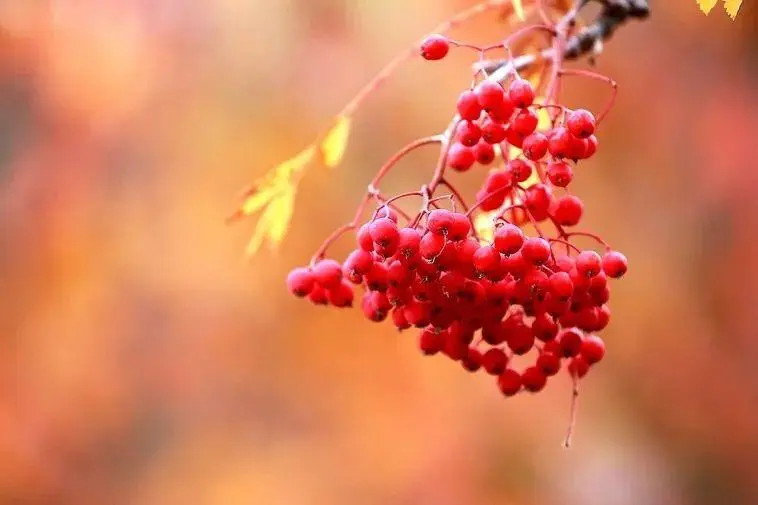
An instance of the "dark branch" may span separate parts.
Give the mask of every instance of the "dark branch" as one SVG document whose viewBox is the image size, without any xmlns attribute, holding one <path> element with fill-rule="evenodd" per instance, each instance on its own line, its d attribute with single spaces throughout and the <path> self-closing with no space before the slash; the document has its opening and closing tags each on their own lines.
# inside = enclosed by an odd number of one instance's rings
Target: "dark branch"
<svg viewBox="0 0 758 505">
<path fill-rule="evenodd" d="M 603 5 L 602 11 L 594 22 L 569 39 L 566 46 L 565 59 L 575 59 L 591 51 L 597 43 L 609 38 L 617 28 L 631 18 L 644 19 L 649 15 L 649 6 L 647 0 L 600 0 Z"/>
</svg>

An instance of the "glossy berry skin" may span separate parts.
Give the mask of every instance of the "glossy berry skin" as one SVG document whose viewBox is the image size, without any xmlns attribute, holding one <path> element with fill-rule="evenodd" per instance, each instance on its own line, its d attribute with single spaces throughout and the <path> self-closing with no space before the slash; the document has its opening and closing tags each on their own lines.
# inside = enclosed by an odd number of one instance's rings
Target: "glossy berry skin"
<svg viewBox="0 0 758 505">
<path fill-rule="evenodd" d="M 574 226 L 578 224 L 583 214 L 583 203 L 579 198 L 573 195 L 564 195 L 557 200 L 553 212 L 553 216 L 558 224 L 562 226 Z"/>
<path fill-rule="evenodd" d="M 576 268 L 578 273 L 585 278 L 590 278 L 595 276 L 601 272 L 601 258 L 597 252 L 589 250 L 585 250 L 578 254 L 576 258 Z"/>
<path fill-rule="evenodd" d="M 548 281 L 550 293 L 558 299 L 568 299 L 573 294 L 574 290 L 573 283 L 568 273 L 561 271 L 550 274 Z"/>
<path fill-rule="evenodd" d="M 399 233 L 395 222 L 386 217 L 376 219 L 372 222 L 369 228 L 369 232 L 374 243 L 380 246 L 384 246 L 385 247 L 391 243 L 397 241 Z"/>
<path fill-rule="evenodd" d="M 423 58 L 430 61 L 439 60 L 445 57 L 449 51 L 449 43 L 447 38 L 441 35 L 434 34 L 427 37 L 421 44 L 420 51 Z"/>
<path fill-rule="evenodd" d="M 532 172 L 532 166 L 528 163 L 520 159 L 514 159 L 509 161 L 506 165 L 506 170 L 510 173 L 512 177 L 515 182 L 524 182 L 531 176 Z"/>
<path fill-rule="evenodd" d="M 558 343 L 561 355 L 567 358 L 573 357 L 579 354 L 583 340 L 582 334 L 578 329 L 570 328 L 561 331 L 556 338 L 556 342 Z"/>
<path fill-rule="evenodd" d="M 433 355 L 441 351 L 444 344 L 444 335 L 436 332 L 430 329 L 426 329 L 420 333 L 419 346 L 422 352 L 426 355 Z"/>
<path fill-rule="evenodd" d="M 573 170 L 569 164 L 561 161 L 556 161 L 549 164 L 547 168 L 547 174 L 548 178 L 552 184 L 558 187 L 566 187 L 573 181 Z"/>
<path fill-rule="evenodd" d="M 475 87 L 475 92 L 482 110 L 495 110 L 502 106 L 505 99 L 505 91 L 499 83 L 489 80 L 484 80 Z"/>
<path fill-rule="evenodd" d="M 545 386 L 547 381 L 547 377 L 538 367 L 534 366 L 526 369 L 522 374 L 522 382 L 525 389 L 534 393 L 541 391 Z"/>
<path fill-rule="evenodd" d="M 558 159 L 570 157 L 572 143 L 575 138 L 571 134 L 565 127 L 559 127 L 554 129 L 549 137 L 548 150 L 553 157 Z"/>
<path fill-rule="evenodd" d="M 508 362 L 508 360 L 504 352 L 498 348 L 493 347 L 487 350 L 482 356 L 481 360 L 482 366 L 488 374 L 498 376 L 502 374 L 505 370 Z"/>
<path fill-rule="evenodd" d="M 506 139 L 506 128 L 500 123 L 487 118 L 482 122 L 481 131 L 482 139 L 489 144 L 497 144 Z"/>
<path fill-rule="evenodd" d="M 349 254 L 344 264 L 344 270 L 357 275 L 364 275 L 369 271 L 373 262 L 373 256 L 368 252 L 362 249 L 356 249 Z"/>
<path fill-rule="evenodd" d="M 548 141 L 546 136 L 539 132 L 535 132 L 525 138 L 522 145 L 522 149 L 526 157 L 533 161 L 541 160 L 547 152 L 548 146 Z"/>
<path fill-rule="evenodd" d="M 596 124 L 594 116 L 591 112 L 583 109 L 577 109 L 569 113 L 567 118 L 566 125 L 570 133 L 576 137 L 581 139 L 585 139 L 591 136 L 595 132 Z"/>
<path fill-rule="evenodd" d="M 446 242 L 445 236 L 433 233 L 426 233 L 421 239 L 419 247 L 419 252 L 422 258 L 426 259 L 428 261 L 433 261 L 441 252 Z"/>
<path fill-rule="evenodd" d="M 332 259 L 323 259 L 314 265 L 312 272 L 317 283 L 327 290 L 337 287 L 340 283 L 343 275 L 340 263 Z"/>
<path fill-rule="evenodd" d="M 545 263 L 548 259 L 550 255 L 550 247 L 547 241 L 538 237 L 527 238 L 521 249 L 521 253 L 526 261 L 534 265 L 540 265 Z"/>
<path fill-rule="evenodd" d="M 549 377 L 556 375 L 560 371 L 561 363 L 560 357 L 551 352 L 543 352 L 537 359 L 535 365 L 544 375 Z"/>
<path fill-rule="evenodd" d="M 576 379 L 581 379 L 586 375 L 589 370 L 589 365 L 583 357 L 577 356 L 570 361 L 567 369 L 570 376 Z"/>
<path fill-rule="evenodd" d="M 481 139 L 473 148 L 473 152 L 476 160 L 479 164 L 488 165 L 495 160 L 496 154 L 493 146 L 485 141 Z"/>
<path fill-rule="evenodd" d="M 294 295 L 298 297 L 304 297 L 309 295 L 313 289 L 315 282 L 314 276 L 310 270 L 306 268 L 300 267 L 294 269 L 288 274 L 286 282 L 289 291 Z"/>
<path fill-rule="evenodd" d="M 582 356 L 589 365 L 596 363 L 602 360 L 605 355 L 605 345 L 602 339 L 595 335 L 589 335 L 583 340 L 580 352 Z"/>
<path fill-rule="evenodd" d="M 473 259 L 473 263 L 476 270 L 486 275 L 496 270 L 500 265 L 500 254 L 494 247 L 487 245 L 479 248 L 474 254 Z"/>
<path fill-rule="evenodd" d="M 478 143 L 482 135 L 481 129 L 474 123 L 470 121 L 464 121 L 458 126 L 457 135 L 460 143 L 468 147 L 473 147 Z"/>
<path fill-rule="evenodd" d="M 345 308 L 352 307 L 354 298 L 354 293 L 352 288 L 347 281 L 341 281 L 336 285 L 326 290 L 327 299 L 332 306 L 340 308 Z"/>
<path fill-rule="evenodd" d="M 512 369 L 506 369 L 498 378 L 498 386 L 503 395 L 508 397 L 517 394 L 520 390 L 522 385 L 521 376 L 519 373 Z"/>
<path fill-rule="evenodd" d="M 494 234 L 494 246 L 499 252 L 505 255 L 510 255 L 519 251 L 524 243 L 524 235 L 520 228 L 510 223 L 507 223 L 497 228 Z"/>
<path fill-rule="evenodd" d="M 628 262 L 626 257 L 621 253 L 617 251 L 607 251 L 602 258 L 602 268 L 604 273 L 609 277 L 617 279 L 622 277 L 628 271 Z"/>
<path fill-rule="evenodd" d="M 509 88 L 508 95 L 511 102 L 517 107 L 524 109 L 532 105 L 535 97 L 535 93 L 531 84 L 526 80 L 516 78 L 511 84 Z"/>
<path fill-rule="evenodd" d="M 460 94 L 456 106 L 457 110 L 462 119 L 470 121 L 476 121 L 481 114 L 482 108 L 475 92 L 471 90 L 466 90 Z"/>
<path fill-rule="evenodd" d="M 513 119 L 511 125 L 512 130 L 520 136 L 525 137 L 533 133 L 538 125 L 538 117 L 531 109 L 524 109 L 519 111 Z"/>
<path fill-rule="evenodd" d="M 460 172 L 468 171 L 473 165 L 476 160 L 474 152 L 471 148 L 459 143 L 454 143 L 450 148 L 448 152 L 448 165 L 453 169 Z"/>
<path fill-rule="evenodd" d="M 444 209 L 435 209 L 428 214 L 427 221 L 427 228 L 432 233 L 440 235 L 447 235 L 449 231 L 454 224 L 453 214 L 449 211 Z"/>
</svg>

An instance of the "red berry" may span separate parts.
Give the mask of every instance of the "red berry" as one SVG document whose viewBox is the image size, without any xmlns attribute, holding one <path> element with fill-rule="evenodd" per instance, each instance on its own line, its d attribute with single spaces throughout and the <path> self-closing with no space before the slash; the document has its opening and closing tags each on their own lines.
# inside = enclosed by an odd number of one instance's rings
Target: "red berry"
<svg viewBox="0 0 758 505">
<path fill-rule="evenodd" d="M 564 195 L 555 202 L 555 207 L 553 211 L 553 216 L 558 224 L 562 226 L 574 226 L 579 223 L 583 212 L 583 204 L 580 198 L 573 195 Z"/>
<path fill-rule="evenodd" d="M 457 213 L 452 213 L 452 223 L 448 229 L 448 239 L 451 241 L 459 241 L 466 238 L 471 229 L 471 221 L 465 214 Z"/>
<path fill-rule="evenodd" d="M 591 112 L 583 109 L 577 109 L 569 113 L 566 122 L 567 127 L 571 134 L 578 138 L 587 138 L 593 134 L 595 130 L 596 124 L 594 116 Z"/>
<path fill-rule="evenodd" d="M 356 249 L 349 254 L 344 263 L 344 267 L 343 269 L 349 273 L 356 275 L 363 275 L 369 271 L 373 262 L 373 256 L 368 252 L 362 249 Z"/>
<path fill-rule="evenodd" d="M 390 262 L 387 273 L 387 279 L 389 286 L 397 288 L 400 287 L 405 287 L 409 286 L 414 277 L 414 274 L 408 267 L 398 260 Z"/>
<path fill-rule="evenodd" d="M 529 187 L 526 192 L 524 203 L 534 218 L 538 221 L 546 219 L 548 215 L 548 211 L 552 202 L 552 191 L 549 185 L 538 183 Z"/>
<path fill-rule="evenodd" d="M 570 298 L 573 293 L 574 289 L 573 283 L 568 273 L 561 271 L 550 274 L 549 281 L 549 287 L 550 293 L 558 299 L 564 300 Z"/>
<path fill-rule="evenodd" d="M 547 137 L 541 133 L 535 132 L 525 138 L 522 145 L 522 149 L 526 157 L 531 160 L 536 161 L 544 157 L 547 152 L 548 144 Z"/>
<path fill-rule="evenodd" d="M 504 352 L 497 348 L 491 348 L 485 352 L 481 359 L 481 363 L 486 372 L 491 375 L 501 375 L 505 370 L 507 365 L 508 359 Z"/>
<path fill-rule="evenodd" d="M 391 314 L 392 320 L 397 329 L 402 331 L 411 327 L 411 324 L 407 320 L 405 316 L 405 312 L 402 307 L 398 307 L 393 310 Z"/>
<path fill-rule="evenodd" d="M 586 278 L 590 278 L 599 274 L 601 270 L 601 258 L 597 252 L 590 250 L 585 250 L 578 254 L 576 258 L 576 271 L 582 276 Z"/>
<path fill-rule="evenodd" d="M 446 244 L 446 240 L 445 236 L 432 233 L 426 233 L 422 238 L 420 243 L 419 250 L 420 256 L 428 261 L 433 261 L 441 252 Z"/>
<path fill-rule="evenodd" d="M 489 144 L 497 144 L 506 139 L 506 127 L 499 123 L 487 117 L 482 123 L 481 130 L 482 139 Z"/>
<path fill-rule="evenodd" d="M 453 213 L 444 209 L 435 209 L 428 214 L 427 221 L 427 227 L 430 232 L 439 235 L 447 235 L 454 222 Z"/>
<path fill-rule="evenodd" d="M 547 380 L 546 374 L 545 376 L 539 368 L 533 366 L 526 369 L 522 375 L 522 381 L 525 389 L 531 392 L 538 392 L 545 387 Z"/>
<path fill-rule="evenodd" d="M 453 169 L 460 172 L 464 172 L 470 169 L 476 160 L 474 152 L 471 148 L 459 143 L 455 143 L 448 149 L 448 165 Z"/>
<path fill-rule="evenodd" d="M 495 230 L 494 237 L 494 246 L 499 252 L 505 255 L 510 255 L 519 251 L 524 243 L 524 238 L 523 233 L 520 228 L 510 223 L 506 223 Z"/>
<path fill-rule="evenodd" d="M 370 225 L 369 230 L 371 237 L 375 244 L 385 247 L 392 243 L 397 241 L 399 235 L 396 223 L 392 220 L 386 217 L 375 219 Z"/>
<path fill-rule="evenodd" d="M 564 330 L 563 330 L 557 335 L 556 340 L 559 346 L 561 354 L 565 357 L 573 357 L 579 354 L 582 345 L 583 337 L 581 332 L 574 328 L 569 328 Z"/>
<path fill-rule="evenodd" d="M 521 249 L 521 253 L 526 261 L 534 265 L 540 265 L 546 262 L 550 256 L 550 248 L 549 244 L 545 239 L 538 237 L 527 238 Z"/>
<path fill-rule="evenodd" d="M 538 357 L 535 364 L 538 369 L 546 376 L 554 376 L 559 372 L 561 365 L 560 357 L 551 352 L 543 352 Z"/>
<path fill-rule="evenodd" d="M 457 132 L 457 137 L 461 144 L 469 147 L 473 147 L 478 143 L 482 135 L 482 132 L 479 126 L 470 121 L 463 121 L 459 126 Z"/>
<path fill-rule="evenodd" d="M 515 106 L 523 109 L 529 107 L 533 102 L 535 97 L 535 93 L 529 81 L 520 78 L 515 80 L 510 84 L 508 95 L 510 100 Z"/>
<path fill-rule="evenodd" d="M 298 297 L 304 297 L 308 295 L 312 292 L 315 283 L 315 279 L 313 273 L 308 268 L 300 267 L 292 270 L 287 276 L 286 283 L 289 291 L 294 295 Z"/>
<path fill-rule="evenodd" d="M 583 154 L 582 159 L 587 159 L 591 157 L 596 153 L 598 146 L 598 141 L 595 135 L 592 135 L 586 139 L 587 143 L 585 152 Z"/>
<path fill-rule="evenodd" d="M 444 344 L 444 333 L 437 333 L 434 329 L 428 328 L 421 332 L 419 340 L 419 347 L 425 355 L 433 355 L 441 351 Z"/>
<path fill-rule="evenodd" d="M 370 223 L 366 223 L 360 227 L 357 233 L 357 241 L 360 248 L 368 252 L 372 252 L 374 249 L 374 243 L 370 233 Z"/>
<path fill-rule="evenodd" d="M 535 132 L 538 125 L 538 117 L 531 109 L 523 109 L 516 114 L 511 123 L 511 127 L 513 131 L 523 137 L 525 137 Z"/>
<path fill-rule="evenodd" d="M 621 253 L 617 251 L 607 251 L 602 258 L 602 267 L 603 271 L 608 277 L 615 278 L 620 278 L 628 271 L 628 262 L 626 257 Z"/>
<path fill-rule="evenodd" d="M 475 92 L 471 90 L 465 90 L 460 94 L 456 105 L 458 112 L 462 119 L 472 121 L 478 120 L 482 110 L 481 106 L 479 103 L 478 98 Z"/>
<path fill-rule="evenodd" d="M 558 187 L 565 187 L 569 185 L 573 178 L 573 171 L 570 165 L 561 161 L 554 161 L 549 164 L 547 168 L 547 176 L 552 184 Z"/>
<path fill-rule="evenodd" d="M 474 254 L 473 259 L 473 263 L 476 270 L 486 275 L 487 274 L 492 272 L 499 268 L 500 264 L 500 254 L 494 247 L 487 245 L 479 248 Z"/>
<path fill-rule="evenodd" d="M 577 356 L 570 361 L 567 369 L 570 375 L 576 379 L 583 378 L 587 373 L 589 369 L 589 365 L 583 357 Z"/>
<path fill-rule="evenodd" d="M 502 106 L 505 99 L 505 93 L 501 85 L 495 81 L 485 80 L 477 85 L 475 92 L 481 107 L 485 110 L 492 110 Z"/>
<path fill-rule="evenodd" d="M 469 347 L 467 350 L 466 355 L 462 358 L 461 363 L 464 368 L 465 369 L 470 372 L 474 372 L 478 371 L 482 364 L 481 362 L 482 356 L 479 350 L 475 348 Z"/>
<path fill-rule="evenodd" d="M 505 132 L 505 138 L 508 143 L 516 147 L 520 148 L 522 147 L 525 136 L 517 132 L 513 129 L 512 125 L 507 125 Z"/>
<path fill-rule="evenodd" d="M 313 274 L 316 281 L 324 288 L 328 290 L 337 287 L 342 279 L 343 275 L 340 263 L 332 259 L 324 259 L 315 264 L 313 268 Z"/>
<path fill-rule="evenodd" d="M 326 290 L 316 283 L 308 296 L 309 300 L 316 305 L 328 305 L 328 300 Z"/>
<path fill-rule="evenodd" d="M 552 341 L 556 337 L 558 330 L 558 326 L 551 315 L 547 313 L 541 313 L 536 316 L 532 324 L 532 332 L 536 338 L 544 342 Z"/>
<path fill-rule="evenodd" d="M 505 94 L 503 100 L 501 104 L 495 107 L 488 109 L 488 115 L 493 121 L 501 123 L 506 123 L 509 121 L 515 110 L 515 106 L 513 104 Z"/>
<path fill-rule="evenodd" d="M 506 396 L 510 397 L 518 393 L 521 388 L 521 377 L 519 373 L 512 369 L 506 369 L 498 378 L 498 386 L 501 392 Z"/>
<path fill-rule="evenodd" d="M 398 251 L 404 258 L 409 258 L 418 253 L 421 235 L 415 228 L 403 228 L 399 230 L 398 239 Z"/>
<path fill-rule="evenodd" d="M 562 158 L 569 157 L 573 137 L 565 127 L 558 127 L 552 130 L 551 135 L 549 135 L 548 148 L 551 155 L 556 158 Z"/>
<path fill-rule="evenodd" d="M 520 159 L 514 159 L 507 162 L 506 168 L 512 176 L 513 180 L 517 182 L 523 182 L 527 180 L 532 173 L 532 166 L 528 163 Z"/>
<path fill-rule="evenodd" d="M 449 48 L 449 43 L 447 38 L 441 35 L 434 34 L 427 37 L 421 44 L 420 51 L 423 58 L 427 60 L 439 60 L 443 58 L 448 54 Z"/>
<path fill-rule="evenodd" d="M 599 336 L 593 335 L 589 335 L 583 340 L 581 348 L 581 355 L 589 365 L 596 363 L 602 360 L 605 354 L 605 345 L 603 341 Z"/>
<path fill-rule="evenodd" d="M 327 298 L 330 304 L 336 307 L 341 308 L 351 307 L 353 303 L 354 293 L 351 285 L 343 280 L 337 284 L 337 285 L 326 290 Z"/>
<path fill-rule="evenodd" d="M 383 292 L 387 290 L 388 286 L 388 269 L 385 264 L 378 262 L 374 262 L 371 267 L 371 268 L 365 275 L 365 280 L 367 285 L 370 290 Z"/>
<path fill-rule="evenodd" d="M 473 148 L 475 158 L 477 162 L 483 165 L 487 165 L 493 162 L 496 156 L 495 151 L 492 145 L 481 139 Z"/>
</svg>

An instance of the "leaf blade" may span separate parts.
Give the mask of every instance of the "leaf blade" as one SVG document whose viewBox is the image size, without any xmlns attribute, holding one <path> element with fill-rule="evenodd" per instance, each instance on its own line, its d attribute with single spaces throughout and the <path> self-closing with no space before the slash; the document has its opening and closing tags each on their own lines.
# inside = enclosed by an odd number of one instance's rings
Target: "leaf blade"
<svg viewBox="0 0 758 505">
<path fill-rule="evenodd" d="M 323 163 L 330 168 L 336 167 L 343 159 L 347 146 L 350 134 L 352 118 L 344 115 L 339 117 L 334 125 L 328 132 L 319 146 Z"/>
</svg>

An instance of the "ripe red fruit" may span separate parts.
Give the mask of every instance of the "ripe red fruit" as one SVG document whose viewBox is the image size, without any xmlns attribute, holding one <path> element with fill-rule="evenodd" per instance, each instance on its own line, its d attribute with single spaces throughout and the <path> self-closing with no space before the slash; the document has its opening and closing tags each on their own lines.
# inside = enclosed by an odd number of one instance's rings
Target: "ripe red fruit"
<svg viewBox="0 0 758 505">
<path fill-rule="evenodd" d="M 475 92 L 471 90 L 465 90 L 459 95 L 456 106 L 458 113 L 463 120 L 475 121 L 479 119 L 482 109 Z"/>
<path fill-rule="evenodd" d="M 447 235 L 454 222 L 453 213 L 444 209 L 435 209 L 428 214 L 427 221 L 427 227 L 430 232 L 440 235 Z"/>
<path fill-rule="evenodd" d="M 526 369 L 522 375 L 522 381 L 525 389 L 531 392 L 538 392 L 544 388 L 547 382 L 547 378 L 538 367 L 533 366 Z"/>
<path fill-rule="evenodd" d="M 374 249 L 374 243 L 370 233 L 370 222 L 362 225 L 359 229 L 357 233 L 357 241 L 360 248 L 368 252 L 372 252 Z"/>
<path fill-rule="evenodd" d="M 459 143 L 455 143 L 449 148 L 448 155 L 448 165 L 453 169 L 460 172 L 464 172 L 470 169 L 476 160 L 474 152 L 471 148 Z"/>
<path fill-rule="evenodd" d="M 505 371 L 508 360 L 504 352 L 498 348 L 489 348 L 484 354 L 481 359 L 481 363 L 486 372 L 491 375 L 499 376 Z"/>
<path fill-rule="evenodd" d="M 589 366 L 585 359 L 581 356 L 577 356 L 570 361 L 567 369 L 570 375 L 576 379 L 580 379 L 584 377 L 587 373 L 589 369 Z"/>
<path fill-rule="evenodd" d="M 398 239 L 398 251 L 400 255 L 406 258 L 410 258 L 418 253 L 421 235 L 417 229 L 405 227 L 399 230 Z"/>
<path fill-rule="evenodd" d="M 449 53 L 449 43 L 447 38 L 441 35 L 433 34 L 427 37 L 422 43 L 420 49 L 421 54 L 424 59 L 433 61 L 442 59 Z"/>
<path fill-rule="evenodd" d="M 519 182 L 523 182 L 527 180 L 532 173 L 532 167 L 529 163 L 524 161 L 520 159 L 514 159 L 509 161 L 506 165 L 506 169 L 511 175 L 514 181 Z"/>
<path fill-rule="evenodd" d="M 459 241 L 466 238 L 471 229 L 471 221 L 465 214 L 457 213 L 452 213 L 452 223 L 448 229 L 448 239 L 451 241 Z"/>
<path fill-rule="evenodd" d="M 387 217 L 383 217 L 375 220 L 370 224 L 369 232 L 374 243 L 380 246 L 385 247 L 392 243 L 397 241 L 399 233 L 395 222 Z"/>
<path fill-rule="evenodd" d="M 540 237 L 533 237 L 527 239 L 524 243 L 521 249 L 521 254 L 526 261 L 534 265 L 540 265 L 546 262 L 550 256 L 550 247 L 548 242 L 544 239 Z"/>
<path fill-rule="evenodd" d="M 506 127 L 502 124 L 487 117 L 482 123 L 481 130 L 482 139 L 489 144 L 497 144 L 506 139 Z"/>
<path fill-rule="evenodd" d="M 286 283 L 289 291 L 294 295 L 298 297 L 304 297 L 310 294 L 313 289 L 315 282 L 314 276 L 308 268 L 301 267 L 291 270 L 287 276 Z"/>
<path fill-rule="evenodd" d="M 457 132 L 457 137 L 461 144 L 468 147 L 473 147 L 478 143 L 482 135 L 482 132 L 479 126 L 470 121 L 463 121 L 459 126 Z"/>
<path fill-rule="evenodd" d="M 476 270 L 486 275 L 498 269 L 500 265 L 500 254 L 493 246 L 486 245 L 479 248 L 473 255 L 473 263 Z"/>
<path fill-rule="evenodd" d="M 511 123 L 511 127 L 514 132 L 523 137 L 525 137 L 535 132 L 538 125 L 538 117 L 535 112 L 529 109 L 523 109 L 516 114 Z"/>
<path fill-rule="evenodd" d="M 327 290 L 337 287 L 342 279 L 343 275 L 340 263 L 332 259 L 323 259 L 314 265 L 312 272 L 317 283 Z"/>
<path fill-rule="evenodd" d="M 426 355 L 433 355 L 441 351 L 444 344 L 444 333 L 437 333 L 434 329 L 428 328 L 422 331 L 419 338 L 419 346 L 422 352 Z"/>
<path fill-rule="evenodd" d="M 370 270 L 364 275 L 367 286 L 370 290 L 383 292 L 387 290 L 388 286 L 388 267 L 383 263 L 373 262 Z"/>
<path fill-rule="evenodd" d="M 580 198 L 573 195 L 564 195 L 555 202 L 555 207 L 553 211 L 553 216 L 558 224 L 562 226 L 574 226 L 579 223 L 583 213 L 583 204 Z"/>
<path fill-rule="evenodd" d="M 628 262 L 626 257 L 621 253 L 617 251 L 607 251 L 602 258 L 602 267 L 603 271 L 608 277 L 615 278 L 620 278 L 628 271 Z"/>
<path fill-rule="evenodd" d="M 602 360 L 605 354 L 605 345 L 602 339 L 596 335 L 589 335 L 583 340 L 581 348 L 581 355 L 589 365 L 596 363 Z"/>
<path fill-rule="evenodd" d="M 504 94 L 502 103 L 500 105 L 488 109 L 488 116 L 494 121 L 501 123 L 506 123 L 509 121 L 515 110 L 515 107 L 506 94 Z"/>
<path fill-rule="evenodd" d="M 523 79 L 517 78 L 510 85 L 508 93 L 509 99 L 515 106 L 523 109 L 529 107 L 533 102 L 535 97 L 535 93 L 533 88 L 529 81 Z"/>
<path fill-rule="evenodd" d="M 510 223 L 506 223 L 495 230 L 494 237 L 494 246 L 499 252 L 505 255 L 510 255 L 519 251 L 524 243 L 524 235 L 520 228 Z"/>
<path fill-rule="evenodd" d="M 473 148 L 474 155 L 477 162 L 483 165 L 487 165 L 493 162 L 496 156 L 495 151 L 492 145 L 481 139 Z"/>
<path fill-rule="evenodd" d="M 354 293 L 352 287 L 348 282 L 343 280 L 337 284 L 337 285 L 326 290 L 326 295 L 329 302 L 332 305 L 339 308 L 343 308 L 352 307 L 354 297 Z"/>
<path fill-rule="evenodd" d="M 571 134 L 578 138 L 584 139 L 587 138 L 593 134 L 595 130 L 596 124 L 594 116 L 591 112 L 583 109 L 577 109 L 569 113 L 566 121 L 566 125 Z"/>
<path fill-rule="evenodd" d="M 550 274 L 549 281 L 549 290 L 552 295 L 559 299 L 568 299 L 573 294 L 574 288 L 573 283 L 568 273 L 561 271 Z"/>
<path fill-rule="evenodd" d="M 525 199 L 525 204 L 535 220 L 540 221 L 547 218 L 549 209 L 552 201 L 552 189 L 547 185 L 540 182 L 529 187 L 526 192 Z"/>
<path fill-rule="evenodd" d="M 554 376 L 559 372 L 561 365 L 560 357 L 551 352 L 543 352 L 538 357 L 535 364 L 538 369 L 546 376 Z"/>
<path fill-rule="evenodd" d="M 506 369 L 498 378 L 498 387 L 504 395 L 508 397 L 517 394 L 521 388 L 522 383 L 520 374 L 512 369 Z"/>
<path fill-rule="evenodd" d="M 502 106 L 505 98 L 505 93 L 501 85 L 494 81 L 488 80 L 484 80 L 475 87 L 475 92 L 481 107 L 485 110 L 492 110 Z"/>
<path fill-rule="evenodd" d="M 422 258 L 432 262 L 441 252 L 446 243 L 446 239 L 444 235 L 433 233 L 426 233 L 421 239 L 419 247 L 419 252 Z"/>
<path fill-rule="evenodd" d="M 533 161 L 537 161 L 544 157 L 547 152 L 548 144 L 547 137 L 541 133 L 535 132 L 525 138 L 522 145 L 522 150 L 527 158 Z"/>
<path fill-rule="evenodd" d="M 316 283 L 308 296 L 309 301 L 316 305 L 328 305 L 328 300 L 326 290 Z"/>
<path fill-rule="evenodd" d="M 560 352 L 564 357 L 573 357 L 579 354 L 582 345 L 583 337 L 581 332 L 575 328 L 570 328 L 562 330 L 555 339 L 559 346 Z"/>
<path fill-rule="evenodd" d="M 582 277 L 589 278 L 596 276 L 601 270 L 601 258 L 597 252 L 590 250 L 585 250 L 578 254 L 576 258 L 576 270 Z"/>
<path fill-rule="evenodd" d="M 547 176 L 552 184 L 558 187 L 565 187 L 569 185 L 573 178 L 573 170 L 569 164 L 561 161 L 554 161 L 549 164 L 547 168 Z"/>
<path fill-rule="evenodd" d="M 410 328 L 411 324 L 407 320 L 405 316 L 405 312 L 402 307 L 398 307 L 392 310 L 391 315 L 392 321 L 396 328 L 401 331 Z"/>
<path fill-rule="evenodd" d="M 549 140 L 548 145 L 548 149 L 551 155 L 556 158 L 562 158 L 569 157 L 572 139 L 574 138 L 568 130 L 564 127 L 558 127 L 552 130 L 551 135 L 547 136 Z"/>
<path fill-rule="evenodd" d="M 481 352 L 475 348 L 469 347 L 467 350 L 466 355 L 461 359 L 461 363 L 464 368 L 465 369 L 470 372 L 474 372 L 478 371 L 482 364 L 481 362 L 482 358 Z"/>
<path fill-rule="evenodd" d="M 356 249 L 349 254 L 344 263 L 343 270 L 354 275 L 363 275 L 369 271 L 373 262 L 373 256 L 368 252 L 362 249 Z"/>
</svg>

